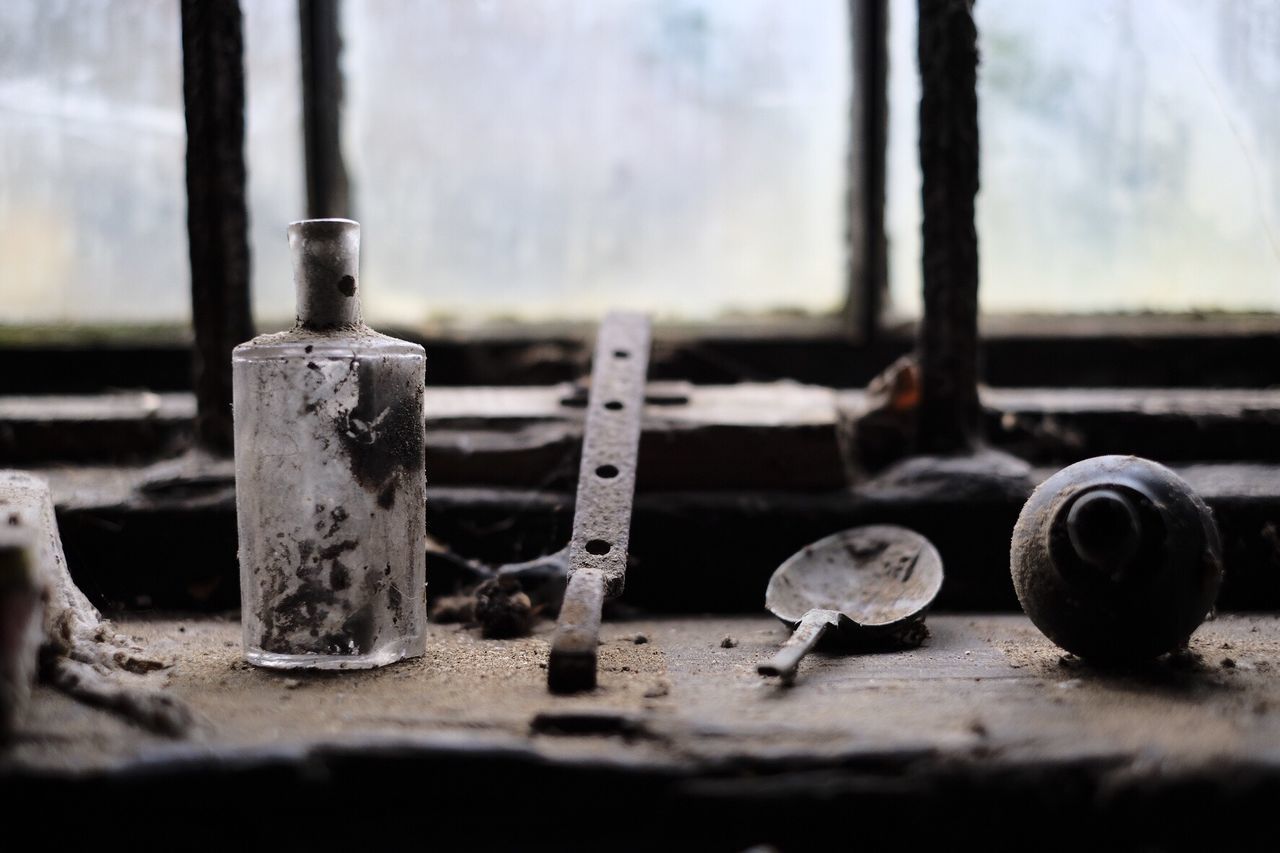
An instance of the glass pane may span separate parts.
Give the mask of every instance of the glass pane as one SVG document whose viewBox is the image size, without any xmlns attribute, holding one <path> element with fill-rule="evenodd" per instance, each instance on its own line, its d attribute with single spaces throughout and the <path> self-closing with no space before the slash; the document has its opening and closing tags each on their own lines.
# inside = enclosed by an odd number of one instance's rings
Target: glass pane
<svg viewBox="0 0 1280 853">
<path fill-rule="evenodd" d="M 522 0 L 518 2 L 414 2 L 410 0 L 348 0 L 343 7 L 347 93 L 344 144 L 355 192 L 355 213 L 364 226 L 363 265 L 369 317 L 377 322 L 422 323 L 449 318 L 591 318 L 610 307 L 638 308 L 673 318 L 711 318 L 734 312 L 829 312 L 843 301 L 843 220 L 850 70 L 846 0 L 814 0 L 800 4 L 768 0 Z"/>
<path fill-rule="evenodd" d="M 981 0 L 976 5 L 982 62 L 979 74 L 982 186 L 978 203 L 982 305 L 984 312 L 1280 311 L 1280 5 L 1264 0 Z M 914 0 L 893 0 L 891 22 L 890 226 L 892 299 L 897 312 L 919 313 L 919 178 L 916 148 L 918 90 Z"/>
<path fill-rule="evenodd" d="M 177 322 L 190 317 L 187 287 L 180 36 L 177 3 L 124 2 L 107 4 L 76 0 L 8 0 L 0 5 L 0 239 L 4 268 L 0 276 L 0 322 Z"/>
<path fill-rule="evenodd" d="M 0 257 L 6 259 L 0 277 L 0 323 L 136 324 L 189 322 L 190 306 L 187 248 L 180 22 L 177 3 L 146 0 L 6 0 L 0 4 Z M 303 215 L 296 4 L 270 0 L 244 1 L 247 57 L 248 138 L 255 303 L 263 311 L 293 312 L 284 224 Z"/>
<path fill-rule="evenodd" d="M 305 168 L 302 123 L 300 48 L 296 2 L 289 0 L 240 0 L 244 17 L 247 112 L 246 135 L 252 275 L 251 284 L 255 317 L 262 328 L 293 324 L 295 301 L 286 231 L 287 223 L 306 217 Z"/>
</svg>

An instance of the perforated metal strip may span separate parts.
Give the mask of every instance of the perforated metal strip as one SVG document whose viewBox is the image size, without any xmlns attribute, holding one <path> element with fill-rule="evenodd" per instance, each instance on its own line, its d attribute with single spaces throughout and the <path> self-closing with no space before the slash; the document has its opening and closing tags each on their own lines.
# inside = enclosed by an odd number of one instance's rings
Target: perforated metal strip
<svg viewBox="0 0 1280 853">
<path fill-rule="evenodd" d="M 593 362 L 569 559 L 569 579 L 548 663 L 548 687 L 554 692 L 575 692 L 595 687 L 597 647 L 603 601 L 621 594 L 624 585 L 645 385 L 650 347 L 650 322 L 644 315 L 615 313 L 607 315 L 600 327 Z"/>
</svg>

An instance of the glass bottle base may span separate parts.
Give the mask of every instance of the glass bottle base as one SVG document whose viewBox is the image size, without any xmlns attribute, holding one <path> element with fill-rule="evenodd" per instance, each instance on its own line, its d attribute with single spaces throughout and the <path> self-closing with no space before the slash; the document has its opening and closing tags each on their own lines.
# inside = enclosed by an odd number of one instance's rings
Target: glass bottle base
<svg viewBox="0 0 1280 853">
<path fill-rule="evenodd" d="M 280 670 L 313 669 L 320 670 L 364 670 L 384 666 L 403 660 L 422 656 L 426 651 L 421 637 L 416 642 L 411 639 L 404 639 L 384 646 L 368 654 L 360 655 L 287 654 L 270 652 L 254 647 L 245 648 L 245 660 L 256 667 Z"/>
</svg>

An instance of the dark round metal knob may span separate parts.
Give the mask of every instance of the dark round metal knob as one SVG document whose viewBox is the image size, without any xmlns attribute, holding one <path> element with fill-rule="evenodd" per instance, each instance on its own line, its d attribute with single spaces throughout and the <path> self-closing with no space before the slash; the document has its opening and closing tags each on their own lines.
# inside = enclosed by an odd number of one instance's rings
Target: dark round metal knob
<svg viewBox="0 0 1280 853">
<path fill-rule="evenodd" d="M 1035 625 L 1062 648 L 1088 659 L 1117 661 L 1148 659 L 1181 647 L 1213 608 L 1222 576 L 1221 545 L 1211 511 L 1188 484 L 1162 465 L 1133 456 L 1104 456 L 1067 466 L 1043 483 L 1026 502 L 1014 530 L 1011 546 L 1011 574 L 1020 603 Z"/>
<path fill-rule="evenodd" d="M 1111 575 L 1119 574 L 1138 553 L 1142 542 L 1142 526 L 1136 507 L 1123 493 L 1109 488 L 1100 488 L 1081 495 L 1072 503 L 1066 519 L 1067 532 L 1072 546 L 1081 560 Z"/>
</svg>

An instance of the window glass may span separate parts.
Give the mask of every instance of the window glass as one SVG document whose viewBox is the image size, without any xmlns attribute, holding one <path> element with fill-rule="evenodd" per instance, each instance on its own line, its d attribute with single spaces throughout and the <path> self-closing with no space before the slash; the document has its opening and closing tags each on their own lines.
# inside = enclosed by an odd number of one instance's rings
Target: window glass
<svg viewBox="0 0 1280 853">
<path fill-rule="evenodd" d="M 522 0 L 518 2 L 415 2 L 411 0 L 350 0 L 342 4 L 346 87 L 344 147 L 352 179 L 355 215 L 363 223 L 366 312 L 374 321 L 420 324 L 446 320 L 590 318 L 611 307 L 645 309 L 670 318 L 702 320 L 739 312 L 834 312 L 844 299 L 843 213 L 851 70 L 846 0 Z"/>
<path fill-rule="evenodd" d="M 981 0 L 975 5 L 980 43 L 981 190 L 978 201 L 982 307 L 985 313 L 1188 311 L 1277 311 L 1280 303 L 1280 5 L 1266 0 Z M 919 175 L 916 149 L 919 84 L 915 53 L 915 0 L 891 0 L 889 202 L 892 304 L 897 314 L 918 315 L 920 302 Z"/>
<path fill-rule="evenodd" d="M 241 0 L 244 17 L 246 84 L 246 148 L 251 249 L 253 309 L 260 327 L 291 325 L 295 314 L 295 300 L 286 230 L 288 223 L 306 217 L 305 163 L 303 154 L 300 49 L 296 2 L 288 0 Z"/>
<path fill-rule="evenodd" d="M 5 0 L 0 5 L 0 259 L 0 324 L 125 324 L 190 322 L 190 303 L 187 252 L 181 45 L 179 3 L 147 0 Z M 248 100 L 247 141 L 255 303 L 262 314 L 292 315 L 285 222 L 303 216 L 296 3 L 246 0 L 244 6 Z"/>
</svg>

